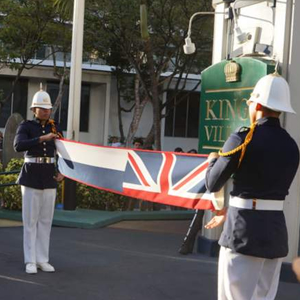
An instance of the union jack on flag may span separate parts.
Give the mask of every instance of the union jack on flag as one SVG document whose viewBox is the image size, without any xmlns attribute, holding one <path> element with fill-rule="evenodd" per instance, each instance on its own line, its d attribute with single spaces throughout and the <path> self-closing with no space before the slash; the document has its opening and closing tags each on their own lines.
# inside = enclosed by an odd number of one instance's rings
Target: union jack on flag
<svg viewBox="0 0 300 300">
<path fill-rule="evenodd" d="M 134 150 L 128 151 L 128 161 L 125 172 L 123 187 L 123 191 L 125 195 L 150 201 L 189 208 L 202 209 L 214 209 L 211 199 L 211 195 L 206 193 L 205 182 L 205 175 L 208 164 L 206 156 L 185 155 L 169 152 L 154 152 L 149 155 L 149 152 Z"/>
<path fill-rule="evenodd" d="M 206 155 L 198 155 L 167 152 L 140 150 L 99 146 L 90 144 L 71 141 L 63 139 L 58 139 L 56 143 L 58 155 L 58 164 L 60 172 L 67 177 L 74 180 L 96 188 L 148 201 L 194 209 L 215 209 L 216 202 L 213 194 L 206 193 L 205 182 L 205 175 L 208 164 Z"/>
</svg>

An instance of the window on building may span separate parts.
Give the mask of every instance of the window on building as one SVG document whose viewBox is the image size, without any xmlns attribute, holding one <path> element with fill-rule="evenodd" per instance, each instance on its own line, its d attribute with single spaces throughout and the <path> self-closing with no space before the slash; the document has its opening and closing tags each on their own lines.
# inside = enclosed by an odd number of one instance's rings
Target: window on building
<svg viewBox="0 0 300 300">
<path fill-rule="evenodd" d="M 80 117 L 80 132 L 88 132 L 89 124 L 89 116 L 90 94 L 90 85 L 86 84 L 82 84 L 81 93 Z M 60 125 L 63 130 L 67 130 L 68 109 L 69 89 L 69 85 L 64 85 L 64 91 L 63 96 L 61 104 L 57 110 L 55 114 L 55 119 Z M 58 95 L 59 89 L 59 82 L 47 82 L 47 91 L 51 98 L 53 105 Z"/>
<path fill-rule="evenodd" d="M 13 93 L 7 101 L 3 105 L 1 109 L 0 116 L 0 127 L 4 127 L 8 119 L 13 113 L 17 113 L 21 114 L 24 119 L 26 119 L 27 102 L 28 88 L 28 80 L 24 79 L 19 79 L 16 85 Z M 0 76 L 0 100 L 5 99 L 9 93 L 11 89 L 13 82 L 15 78 L 11 77 L 4 77 Z"/>
<path fill-rule="evenodd" d="M 200 107 L 200 92 L 191 92 L 193 93 L 186 92 L 176 93 L 171 91 L 167 93 L 167 98 L 168 104 L 166 108 L 165 131 L 165 136 L 176 137 L 182 137 L 197 138 L 198 134 Z"/>
</svg>

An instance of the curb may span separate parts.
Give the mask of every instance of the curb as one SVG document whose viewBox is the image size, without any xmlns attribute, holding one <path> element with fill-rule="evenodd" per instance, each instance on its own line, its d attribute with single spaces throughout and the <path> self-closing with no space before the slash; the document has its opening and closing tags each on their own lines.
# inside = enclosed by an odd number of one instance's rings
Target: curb
<svg viewBox="0 0 300 300">
<path fill-rule="evenodd" d="M 114 212 L 105 211 L 78 209 L 72 211 L 57 209 L 55 209 L 53 221 L 54 226 L 68 227 L 88 229 L 97 228 L 101 228 L 121 221 L 138 220 L 188 220 L 192 219 L 194 215 L 194 211 L 190 210 L 186 211 L 112 211 Z M 22 221 L 22 211 L 13 211 L 2 209 L 0 209 L 0 219 L 5 219 L 17 221 Z"/>
</svg>

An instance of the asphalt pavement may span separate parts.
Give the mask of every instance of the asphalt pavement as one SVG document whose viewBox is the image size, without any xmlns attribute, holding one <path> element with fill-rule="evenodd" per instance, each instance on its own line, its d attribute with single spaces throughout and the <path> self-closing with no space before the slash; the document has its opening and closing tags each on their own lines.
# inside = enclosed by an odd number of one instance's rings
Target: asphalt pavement
<svg viewBox="0 0 300 300">
<path fill-rule="evenodd" d="M 153 221 L 143 222 L 135 221 L 97 229 L 86 229 L 53 227 L 51 237 L 50 262 L 56 269 L 56 273 L 45 273 L 40 271 L 35 275 L 27 275 L 24 270 L 22 244 L 22 227 L 0 227 L 0 299 L 19 300 L 19 299 L 50 300 L 92 300 L 96 299 L 111 300 L 178 300 L 193 299 L 217 300 L 217 259 L 196 254 L 184 256 L 177 253 L 187 227 L 188 221 Z M 294 283 L 280 282 L 279 291 L 276 300 L 300 300 L 300 284 Z"/>
</svg>

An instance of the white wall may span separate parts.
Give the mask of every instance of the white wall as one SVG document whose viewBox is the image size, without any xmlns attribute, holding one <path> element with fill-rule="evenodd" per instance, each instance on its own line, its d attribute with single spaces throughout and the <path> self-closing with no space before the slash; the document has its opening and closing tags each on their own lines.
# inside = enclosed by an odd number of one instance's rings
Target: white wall
<svg viewBox="0 0 300 300">
<path fill-rule="evenodd" d="M 80 132 L 79 137 L 79 141 L 95 144 L 102 145 L 105 143 L 104 138 L 104 131 L 105 109 L 106 88 L 106 84 L 91 84 L 90 94 L 89 121 L 89 127 L 88 132 Z"/>
<path fill-rule="evenodd" d="M 90 114 L 89 125 L 89 132 L 80 132 L 79 141 L 86 142 L 97 144 L 105 144 L 104 130 L 105 126 L 105 118 L 106 96 L 107 98 L 106 87 L 110 82 L 111 74 L 107 72 L 84 70 L 82 76 L 82 80 L 91 84 L 90 95 L 90 106 L 89 110 Z M 22 77 L 28 77 L 28 84 L 27 119 L 33 119 L 33 114 L 30 108 L 34 94 L 40 90 L 40 83 L 44 84 L 42 89 L 46 90 L 47 88 L 46 84 L 47 80 L 58 80 L 54 76 L 52 67 L 40 66 L 30 70 L 24 70 Z M 0 69 L 0 75 L 16 76 L 16 72 L 9 69 Z"/>
<path fill-rule="evenodd" d="M 252 32 L 253 27 L 257 27 L 261 28 L 260 33 L 258 38 L 258 42 L 262 44 L 274 45 L 274 53 L 275 58 L 282 62 L 285 34 L 285 27 L 286 1 L 277 1 L 276 7 L 274 10 L 272 7 L 273 3 L 266 1 L 246 7 L 240 9 L 240 14 L 238 14 L 238 25 L 242 30 L 244 32 Z M 234 49 L 243 46 L 238 44 L 235 39 Z"/>
<path fill-rule="evenodd" d="M 162 146 L 165 151 L 174 151 L 175 148 L 180 147 L 182 148 L 184 152 L 186 152 L 192 149 L 194 149 L 198 150 L 198 138 L 188 138 L 170 137 L 164 137 Z"/>
<path fill-rule="evenodd" d="M 107 143 L 107 135 L 111 135 L 120 136 L 119 129 L 119 125 L 117 109 L 117 95 L 116 82 L 109 72 L 105 72 L 90 70 L 83 70 L 82 78 L 83 82 L 91 83 L 90 96 L 90 111 L 89 128 L 88 132 L 80 132 L 79 137 L 79 141 L 102 145 Z M 40 66 L 29 70 L 25 70 L 21 76 L 29 78 L 28 86 L 27 119 L 32 119 L 33 115 L 30 109 L 33 96 L 40 88 L 40 83 L 43 83 L 44 90 L 48 89 L 46 85 L 47 80 L 57 80 L 53 74 L 53 70 L 51 66 Z M 198 148 L 198 139 L 164 137 L 164 118 L 162 121 L 162 144 L 163 150 L 168 150 L 172 151 L 176 147 L 181 147 L 187 151 L 193 148 Z M 145 108 L 141 119 L 139 128 L 135 136 L 141 137 L 146 137 L 151 128 L 153 117 L 152 106 L 149 102 Z M 122 112 L 123 128 L 125 136 L 127 135 L 132 118 L 133 112 L 129 113 Z M 192 80 L 188 81 L 186 85 L 186 90 L 193 89 L 197 81 L 201 79 L 199 76 Z M 1 69 L 0 74 L 13 76 L 17 73 L 9 69 Z M 123 103 L 122 104 L 127 110 L 131 107 L 132 103 Z M 196 90 L 200 92 L 200 85 Z M 111 90 L 108 93 L 107 88 Z"/>
</svg>

